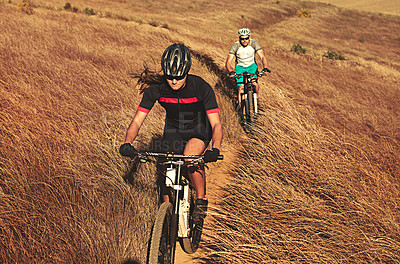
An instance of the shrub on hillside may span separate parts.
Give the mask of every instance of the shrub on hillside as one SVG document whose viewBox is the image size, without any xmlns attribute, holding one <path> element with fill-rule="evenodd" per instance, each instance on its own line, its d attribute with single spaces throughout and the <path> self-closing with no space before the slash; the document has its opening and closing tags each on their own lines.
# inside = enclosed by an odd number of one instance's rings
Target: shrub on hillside
<svg viewBox="0 0 400 264">
<path fill-rule="evenodd" d="M 68 2 L 66 3 L 65 4 L 63 8 L 65 10 L 71 10 L 72 8 L 71 4 Z"/>
<path fill-rule="evenodd" d="M 157 27 L 161 25 L 161 23 L 157 20 L 151 20 L 148 24 L 152 26 Z"/>
<path fill-rule="evenodd" d="M 297 15 L 300 17 L 311 18 L 311 13 L 308 9 L 304 8 L 303 9 L 297 10 Z"/>
<path fill-rule="evenodd" d="M 148 22 L 148 24 L 154 27 L 160 27 L 164 28 L 169 29 L 169 28 L 168 24 L 164 23 L 162 23 L 158 20 L 152 19 L 152 20 Z"/>
<path fill-rule="evenodd" d="M 295 51 L 293 52 L 305 54 L 307 50 L 304 48 L 299 44 L 294 44 L 291 49 L 291 51 Z"/>
<path fill-rule="evenodd" d="M 64 5 L 63 9 L 68 11 L 72 11 L 76 13 L 78 12 L 78 8 L 74 7 L 72 7 L 72 5 L 68 2 Z"/>
<path fill-rule="evenodd" d="M 30 15 L 33 14 L 33 8 L 30 2 L 25 0 L 22 3 L 18 4 L 18 11 L 25 13 Z"/>
<path fill-rule="evenodd" d="M 336 52 L 332 51 L 330 51 L 328 50 L 323 56 L 329 59 L 334 60 L 345 60 L 345 58 L 340 54 Z"/>
<path fill-rule="evenodd" d="M 85 8 L 84 13 L 88 15 L 95 15 L 95 13 L 93 9 Z"/>
</svg>

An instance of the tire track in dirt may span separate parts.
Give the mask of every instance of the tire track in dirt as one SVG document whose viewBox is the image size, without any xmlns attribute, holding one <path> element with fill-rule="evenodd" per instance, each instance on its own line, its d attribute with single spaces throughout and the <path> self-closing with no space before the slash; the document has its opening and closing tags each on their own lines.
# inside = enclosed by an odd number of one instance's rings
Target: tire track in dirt
<svg viewBox="0 0 400 264">
<path fill-rule="evenodd" d="M 232 146 L 225 146 L 221 152 L 222 155 L 224 155 L 224 160 L 218 162 L 213 164 L 208 165 L 209 169 L 206 170 L 207 188 L 207 196 L 209 200 L 209 211 L 214 211 L 211 209 L 217 207 L 218 200 L 221 196 L 223 189 L 229 182 L 229 176 L 232 170 L 232 164 L 237 163 L 237 158 L 239 150 Z M 204 245 L 202 241 L 200 244 L 200 246 L 197 252 L 193 254 L 186 254 L 181 248 L 178 242 L 177 243 L 175 260 L 175 264 L 196 264 L 205 262 L 199 259 L 204 256 L 204 252 L 202 248 Z M 206 217 L 204 225 L 204 235 L 211 236 L 210 232 L 210 228 L 207 227 L 212 219 L 211 217 Z"/>
</svg>

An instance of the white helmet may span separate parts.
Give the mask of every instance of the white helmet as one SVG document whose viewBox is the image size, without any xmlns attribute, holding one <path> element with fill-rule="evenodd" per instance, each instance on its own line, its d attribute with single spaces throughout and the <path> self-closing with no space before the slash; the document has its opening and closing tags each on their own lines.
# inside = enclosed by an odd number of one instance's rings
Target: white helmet
<svg viewBox="0 0 400 264">
<path fill-rule="evenodd" d="M 245 35 L 250 35 L 251 33 L 249 29 L 247 28 L 242 28 L 238 30 L 238 33 L 239 37 Z"/>
</svg>

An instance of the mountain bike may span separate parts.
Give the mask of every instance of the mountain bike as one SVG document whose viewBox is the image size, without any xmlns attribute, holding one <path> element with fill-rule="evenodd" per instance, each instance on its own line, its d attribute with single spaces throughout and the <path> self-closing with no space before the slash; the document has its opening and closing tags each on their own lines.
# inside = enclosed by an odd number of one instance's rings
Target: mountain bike
<svg viewBox="0 0 400 264">
<path fill-rule="evenodd" d="M 243 77 L 244 91 L 240 96 L 242 98 L 238 99 L 241 100 L 239 112 L 241 114 L 243 114 L 242 121 L 246 123 L 251 123 L 256 115 L 258 115 L 258 111 L 257 94 L 255 91 L 255 86 L 253 82 L 258 79 L 254 76 L 262 77 L 266 73 L 270 73 L 271 72 L 268 68 L 266 72 L 262 72 L 251 73 L 245 72 L 242 74 L 236 74 L 233 76 L 237 79 Z"/>
<path fill-rule="evenodd" d="M 148 264 L 155 264 L 157 263 L 170 264 L 174 263 L 176 244 L 178 239 L 184 252 L 191 254 L 197 251 L 201 237 L 203 225 L 203 221 L 194 221 L 192 215 L 194 211 L 196 196 L 194 187 L 191 183 L 186 168 L 187 165 L 200 166 L 205 166 L 203 155 L 186 155 L 167 153 L 139 152 L 138 157 L 140 162 L 146 162 L 150 161 L 160 163 L 166 171 L 162 173 L 165 178 L 165 184 L 169 191 L 169 202 L 163 202 L 158 210 L 152 232 L 149 253 L 149 257 Z M 224 156 L 220 155 L 217 159 L 222 160 Z M 160 158 L 156 161 L 152 158 Z M 185 159 L 191 159 L 186 162 Z"/>
</svg>

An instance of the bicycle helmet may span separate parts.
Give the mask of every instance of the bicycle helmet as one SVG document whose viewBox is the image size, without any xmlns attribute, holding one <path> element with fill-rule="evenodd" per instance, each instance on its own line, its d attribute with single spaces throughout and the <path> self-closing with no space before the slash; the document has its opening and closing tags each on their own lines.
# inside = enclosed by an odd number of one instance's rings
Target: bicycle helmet
<svg viewBox="0 0 400 264">
<path fill-rule="evenodd" d="M 176 43 L 169 46 L 164 52 L 162 56 L 161 63 L 162 68 L 164 73 L 164 75 L 176 77 L 182 77 L 186 75 L 189 71 L 191 66 L 191 58 L 189 49 L 185 45 Z"/>
<path fill-rule="evenodd" d="M 250 35 L 251 33 L 249 29 L 247 28 L 242 28 L 238 30 L 238 33 L 239 37 L 242 36 L 246 35 Z"/>
</svg>

